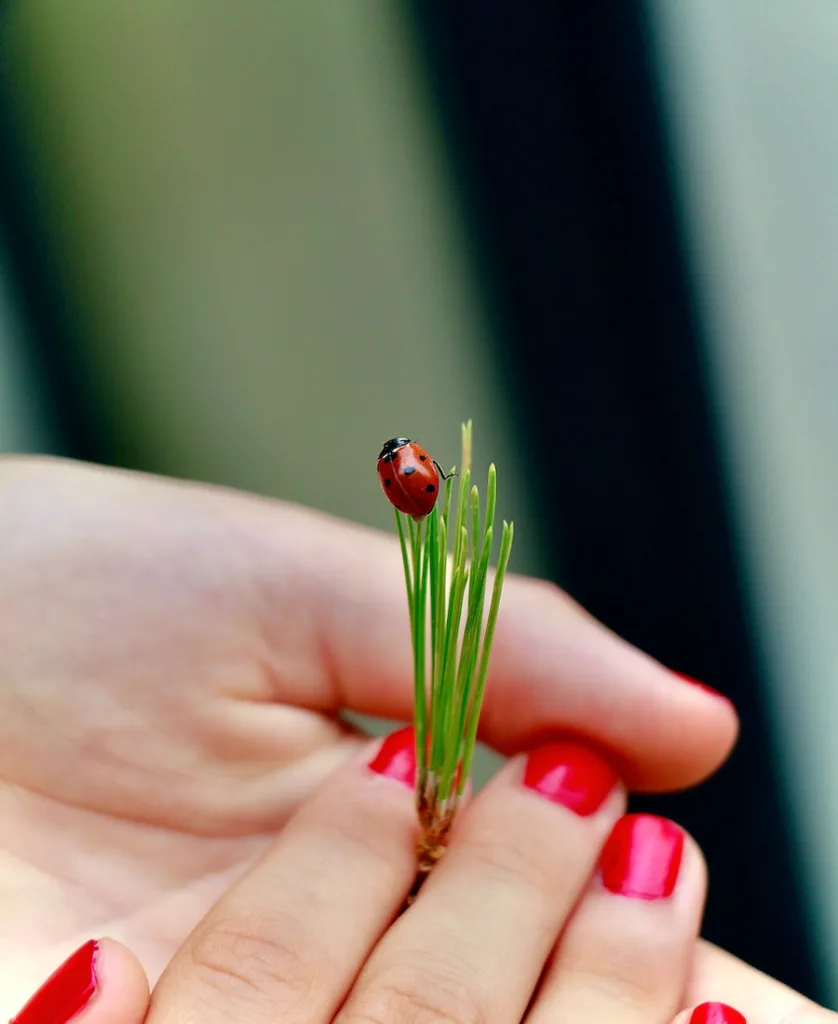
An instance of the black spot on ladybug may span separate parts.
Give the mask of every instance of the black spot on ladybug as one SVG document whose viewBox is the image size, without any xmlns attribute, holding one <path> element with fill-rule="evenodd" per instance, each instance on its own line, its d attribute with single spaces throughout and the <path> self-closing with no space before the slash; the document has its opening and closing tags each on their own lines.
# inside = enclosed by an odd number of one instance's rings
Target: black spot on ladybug
<svg viewBox="0 0 838 1024">
<path fill-rule="evenodd" d="M 427 457 L 424 455 L 419 455 L 420 461 L 427 461 Z"/>
<path fill-rule="evenodd" d="M 436 490 L 436 486 L 433 484 L 428 484 L 425 489 L 427 493 L 432 493 Z"/>
<path fill-rule="evenodd" d="M 412 466 L 409 466 L 404 469 L 403 474 L 405 476 L 410 476 L 416 472 L 416 467 Z"/>
<path fill-rule="evenodd" d="M 385 487 L 389 487 L 392 485 L 392 481 L 390 478 L 386 478 L 384 482 Z"/>
</svg>

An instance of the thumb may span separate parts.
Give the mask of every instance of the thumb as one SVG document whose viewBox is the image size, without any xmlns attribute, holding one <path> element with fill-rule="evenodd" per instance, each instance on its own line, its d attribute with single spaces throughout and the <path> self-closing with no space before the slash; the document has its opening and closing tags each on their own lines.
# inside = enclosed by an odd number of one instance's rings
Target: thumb
<svg viewBox="0 0 838 1024">
<path fill-rule="evenodd" d="M 9 1024 L 103 1024 L 142 1024 L 149 1006 L 149 988 L 145 973 L 137 958 L 124 946 L 110 939 L 88 941 L 67 958 L 41 986 Z"/>
</svg>

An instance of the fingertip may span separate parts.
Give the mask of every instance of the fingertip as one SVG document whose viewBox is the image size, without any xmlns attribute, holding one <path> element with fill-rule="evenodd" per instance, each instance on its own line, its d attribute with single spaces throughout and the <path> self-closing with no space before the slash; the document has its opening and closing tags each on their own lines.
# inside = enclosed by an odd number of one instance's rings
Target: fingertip
<svg viewBox="0 0 838 1024">
<path fill-rule="evenodd" d="M 63 961 L 12 1019 L 9 1024 L 96 1024 L 143 1024 L 149 1004 L 149 986 L 144 970 L 135 955 L 120 943 L 107 938 L 87 941 Z"/>
<path fill-rule="evenodd" d="M 554 584 L 514 577 L 509 582 L 497 630 L 481 734 L 487 743 L 506 754 L 561 738 L 573 737 L 594 746 L 614 763 L 630 790 L 661 793 L 694 785 L 715 771 L 733 749 L 739 722 L 732 704 L 723 695 L 681 677 L 604 626 Z"/>
<path fill-rule="evenodd" d="M 700 698 L 700 706 L 713 714 L 719 728 L 719 747 L 722 752 L 722 760 L 726 759 L 737 742 L 740 729 L 740 719 L 733 701 L 726 695 L 702 680 L 676 670 L 668 670 L 679 683 L 686 684 L 686 694 Z"/>
<path fill-rule="evenodd" d="M 658 745 L 658 760 L 656 764 L 649 756 L 642 760 L 622 761 L 627 783 L 634 792 L 659 793 L 679 790 L 697 786 L 716 772 L 728 759 L 738 740 L 741 722 L 734 706 L 728 698 L 708 686 L 690 680 L 655 663 L 658 672 L 662 673 L 655 696 L 650 702 L 649 722 L 665 717 L 670 720 L 670 727 Z"/>
<path fill-rule="evenodd" d="M 109 938 L 99 939 L 99 953 L 97 961 L 98 988 L 95 999 L 91 1001 L 84 1015 L 72 1024 L 141 1024 L 145 1019 L 150 1000 L 150 990 L 146 973 L 139 960 L 131 950 L 121 943 Z"/>
<path fill-rule="evenodd" d="M 682 672 L 672 669 L 672 674 L 682 681 L 701 690 L 705 693 L 717 699 L 724 701 L 733 708 L 732 701 L 725 695 L 705 682 Z"/>
</svg>

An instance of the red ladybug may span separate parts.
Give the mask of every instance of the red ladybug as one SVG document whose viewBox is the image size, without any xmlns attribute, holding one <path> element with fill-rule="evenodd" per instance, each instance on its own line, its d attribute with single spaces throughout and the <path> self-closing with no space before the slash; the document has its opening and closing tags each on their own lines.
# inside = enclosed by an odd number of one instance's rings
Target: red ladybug
<svg viewBox="0 0 838 1024">
<path fill-rule="evenodd" d="M 439 464 L 417 443 L 407 438 L 398 437 L 385 442 L 378 458 L 377 469 L 379 480 L 387 498 L 396 509 L 411 516 L 418 522 L 431 512 L 438 498 L 440 478 L 447 479 Z"/>
</svg>

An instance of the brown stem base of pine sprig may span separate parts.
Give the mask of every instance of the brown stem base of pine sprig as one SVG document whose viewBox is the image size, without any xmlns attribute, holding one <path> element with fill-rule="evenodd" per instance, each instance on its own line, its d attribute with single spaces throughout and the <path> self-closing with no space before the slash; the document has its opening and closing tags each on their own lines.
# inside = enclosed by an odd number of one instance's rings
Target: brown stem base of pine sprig
<svg viewBox="0 0 838 1024">
<path fill-rule="evenodd" d="M 422 794 L 418 807 L 418 814 L 420 826 L 420 835 L 417 845 L 417 871 L 413 886 L 406 902 L 408 906 L 414 901 L 426 879 L 444 854 L 447 847 L 459 803 L 456 797 L 444 810 L 436 792 Z"/>
</svg>

